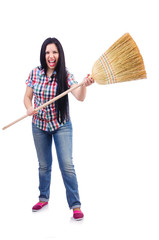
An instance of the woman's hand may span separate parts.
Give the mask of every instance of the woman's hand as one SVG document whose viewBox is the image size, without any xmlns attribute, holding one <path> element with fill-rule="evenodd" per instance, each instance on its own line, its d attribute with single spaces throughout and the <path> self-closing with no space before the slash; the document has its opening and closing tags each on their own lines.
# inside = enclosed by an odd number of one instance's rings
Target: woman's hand
<svg viewBox="0 0 159 240">
<path fill-rule="evenodd" d="M 84 100 L 86 96 L 86 87 L 89 86 L 94 83 L 94 80 L 88 73 L 87 77 L 85 77 L 81 83 L 83 83 L 81 87 L 78 88 L 73 90 L 72 93 L 76 99 L 80 101 L 84 101 Z M 73 87 L 75 84 L 72 85 L 72 86 Z"/>
<path fill-rule="evenodd" d="M 88 74 L 87 77 L 86 76 L 83 80 L 84 86 L 87 86 L 85 87 L 89 86 L 94 83 L 94 79 L 89 75 L 91 74 Z"/>
<path fill-rule="evenodd" d="M 27 115 L 32 116 L 35 112 L 34 108 L 32 107 L 34 106 L 32 106 L 28 108 L 27 111 Z"/>
</svg>

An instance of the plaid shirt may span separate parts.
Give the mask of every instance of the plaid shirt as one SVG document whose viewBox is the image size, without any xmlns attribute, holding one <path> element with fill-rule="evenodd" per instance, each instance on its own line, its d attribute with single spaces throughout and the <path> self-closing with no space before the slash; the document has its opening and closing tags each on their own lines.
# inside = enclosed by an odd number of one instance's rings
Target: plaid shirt
<svg viewBox="0 0 159 240">
<path fill-rule="evenodd" d="M 27 80 L 26 81 L 27 86 L 32 88 L 33 89 L 34 103 L 34 109 L 38 107 L 48 101 L 52 99 L 56 96 L 57 85 L 56 78 L 56 71 L 54 71 L 53 76 L 50 78 L 46 76 L 44 71 L 41 67 L 37 67 L 31 71 Z M 63 124 L 62 122 L 62 124 L 57 121 L 55 109 L 55 103 L 53 103 L 38 111 L 38 113 L 33 115 L 33 119 L 32 120 L 35 125 L 39 128 L 45 131 L 54 131 L 66 123 L 66 118 Z M 74 76 L 70 73 L 69 73 L 67 69 L 68 78 L 67 76 L 67 84 L 69 89 L 72 85 L 78 83 L 74 80 Z"/>
</svg>

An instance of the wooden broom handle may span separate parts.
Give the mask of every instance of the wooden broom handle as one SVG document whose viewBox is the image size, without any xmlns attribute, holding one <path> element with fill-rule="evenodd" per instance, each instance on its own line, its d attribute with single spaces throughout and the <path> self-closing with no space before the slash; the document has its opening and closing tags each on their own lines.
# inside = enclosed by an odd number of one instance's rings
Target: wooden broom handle
<svg viewBox="0 0 159 240">
<path fill-rule="evenodd" d="M 81 83 L 71 88 L 60 94 L 54 98 L 40 106 L 34 110 L 36 114 L 40 109 L 41 109 L 45 107 L 59 99 L 66 95 L 70 92 L 71 92 L 77 88 L 85 84 L 82 82 Z M 29 116 L 30 115 L 25 114 L 27 115 L 25 115 L 9 124 L 3 127 L 2 130 L 4 130 L 9 127 L 18 122 Z"/>
</svg>

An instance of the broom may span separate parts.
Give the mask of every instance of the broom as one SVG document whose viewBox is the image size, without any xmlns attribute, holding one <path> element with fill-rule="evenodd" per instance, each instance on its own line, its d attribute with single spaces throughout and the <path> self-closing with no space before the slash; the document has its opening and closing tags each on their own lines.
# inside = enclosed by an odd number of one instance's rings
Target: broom
<svg viewBox="0 0 159 240">
<path fill-rule="evenodd" d="M 135 42 L 132 38 L 129 33 L 127 33 L 120 38 L 102 55 L 100 57 L 94 64 L 92 70 L 92 76 L 89 77 L 91 77 L 99 84 L 108 84 L 121 82 L 134 80 L 141 79 L 145 79 L 146 77 L 146 73 L 144 65 L 143 59 L 137 46 Z M 60 98 L 71 92 L 75 89 L 83 85 L 83 83 L 80 83 L 64 92 L 42 105 L 35 109 L 35 113 L 36 113 L 41 109 L 54 102 Z M 27 114 L 2 128 L 4 130 L 9 127 L 23 119 L 27 117 L 28 115 Z"/>
<path fill-rule="evenodd" d="M 141 79 L 145 79 L 146 77 L 146 73 L 144 65 L 143 59 L 135 42 L 132 38 L 129 33 L 127 33 L 120 38 L 101 56 L 95 63 L 92 70 L 92 77 L 97 83 L 102 84 L 107 84 L 127 81 Z"/>
</svg>

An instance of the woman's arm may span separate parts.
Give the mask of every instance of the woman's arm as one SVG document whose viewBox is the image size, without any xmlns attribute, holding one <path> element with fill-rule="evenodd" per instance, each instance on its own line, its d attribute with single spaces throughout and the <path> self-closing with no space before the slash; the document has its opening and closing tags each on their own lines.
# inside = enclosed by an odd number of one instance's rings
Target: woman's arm
<svg viewBox="0 0 159 240">
<path fill-rule="evenodd" d="M 27 86 L 26 89 L 26 91 L 24 97 L 24 104 L 27 110 L 27 114 L 30 116 L 34 114 L 34 109 L 32 105 L 33 93 L 33 89 L 32 88 Z"/>
<path fill-rule="evenodd" d="M 72 91 L 72 93 L 76 99 L 80 101 L 84 101 L 84 100 L 86 96 L 86 87 L 92 85 L 90 84 L 94 83 L 94 80 L 91 78 L 89 78 L 89 74 L 88 76 L 84 78 L 82 82 L 83 82 L 83 85 L 80 87 Z M 75 86 L 77 84 L 73 84 L 71 87 Z"/>
</svg>

